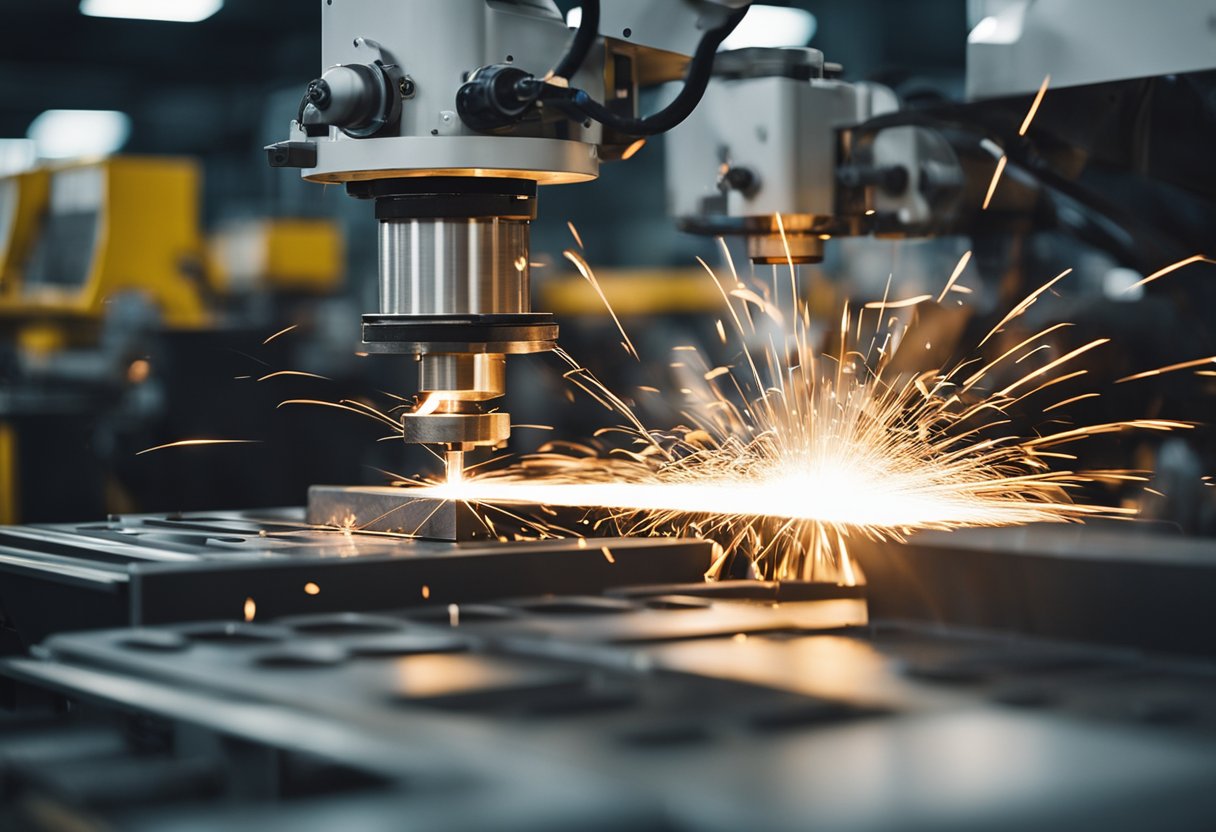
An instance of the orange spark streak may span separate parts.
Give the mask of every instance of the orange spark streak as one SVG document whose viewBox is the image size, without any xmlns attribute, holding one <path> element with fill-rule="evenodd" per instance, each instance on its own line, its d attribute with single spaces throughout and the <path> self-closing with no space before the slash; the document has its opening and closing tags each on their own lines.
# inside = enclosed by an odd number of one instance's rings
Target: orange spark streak
<svg viewBox="0 0 1216 832">
<path fill-rule="evenodd" d="M 262 343 L 264 345 L 268 344 L 281 336 L 286 334 L 298 328 L 299 324 L 295 324 L 288 326 L 266 338 Z"/>
<path fill-rule="evenodd" d="M 567 221 L 567 226 L 573 238 L 580 249 L 585 249 L 585 247 L 581 236 L 572 221 Z"/>
<path fill-rule="evenodd" d="M 924 294 L 897 301 L 878 301 L 865 304 L 864 309 L 894 309 L 911 307 L 932 299 L 934 298 L 931 294 Z"/>
<path fill-rule="evenodd" d="M 937 297 L 936 302 L 941 303 L 954 286 L 967 266 L 973 253 L 969 250 L 963 254 L 939 296 Z"/>
<path fill-rule="evenodd" d="M 1044 408 L 1044 413 L 1057 409 L 1065 407 L 1069 405 L 1085 399 L 1099 397 L 1100 394 L 1091 392 L 1074 396 Z"/>
<path fill-rule="evenodd" d="M 1122 383 L 1159 375 L 1179 370 L 1202 366 L 1209 364 L 1216 363 L 1216 356 L 1209 356 L 1211 357 L 1202 358 L 1178 363 L 1134 374 L 1118 379 L 1116 383 Z"/>
<path fill-rule="evenodd" d="M 990 204 L 1007 163 L 1007 157 L 1003 154 L 998 160 L 991 180 L 980 210 L 987 210 Z"/>
<path fill-rule="evenodd" d="M 589 265 L 581 255 L 571 250 L 565 250 L 562 255 L 572 263 L 593 288 L 608 311 L 622 336 L 628 353 L 633 356 L 636 360 L 640 360 L 638 354 L 615 312 L 608 301 L 598 281 L 595 277 Z"/>
<path fill-rule="evenodd" d="M 1019 317 L 1036 302 L 1039 297 L 1050 289 L 1057 283 L 1073 271 L 1070 267 L 1034 291 L 1020 302 L 996 324 L 980 342 L 977 347 L 981 347 L 990 339 L 999 332 L 1004 325 Z"/>
<path fill-rule="evenodd" d="M 1133 284 L 1123 291 L 1128 292 L 1144 286 L 1166 275 L 1193 263 L 1202 262 L 1210 264 L 1216 264 L 1216 259 L 1206 257 L 1206 256 L 1198 254 L 1189 257 L 1166 266 L 1151 274 L 1134 284 Z"/>
<path fill-rule="evenodd" d="M 256 380 L 259 382 L 266 381 L 278 377 L 286 376 L 299 377 L 330 381 L 329 377 L 309 372 L 289 370 L 281 370 L 261 376 Z"/>
<path fill-rule="evenodd" d="M 1025 136 L 1029 129 L 1043 99 L 1050 83 L 1051 76 L 1048 73 L 1044 78 L 1038 91 L 1018 131 L 1018 136 Z"/>
<path fill-rule="evenodd" d="M 156 446 L 139 451 L 135 455 L 141 455 L 161 450 L 179 447 L 201 446 L 208 445 L 243 444 L 259 444 L 263 440 L 236 439 L 187 439 Z"/>
<path fill-rule="evenodd" d="M 623 152 L 621 157 L 622 161 L 626 161 L 630 159 L 646 145 L 646 138 L 639 138 L 629 145 Z"/>
</svg>

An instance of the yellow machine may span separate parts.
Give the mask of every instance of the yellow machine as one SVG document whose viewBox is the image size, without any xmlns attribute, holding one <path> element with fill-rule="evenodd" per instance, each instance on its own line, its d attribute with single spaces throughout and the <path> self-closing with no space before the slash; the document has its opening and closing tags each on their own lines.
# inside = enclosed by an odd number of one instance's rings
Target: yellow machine
<svg viewBox="0 0 1216 832">
<path fill-rule="evenodd" d="M 98 161 L 74 163 L 38 170 L 0 180 L 0 321 L 18 330 L 22 342 L 34 347 L 56 339 L 67 345 L 88 334 L 103 317 L 107 300 L 124 293 L 138 293 L 158 310 L 167 327 L 195 328 L 208 322 L 203 293 L 203 243 L 199 227 L 198 207 L 201 173 L 194 160 L 169 157 L 116 157 Z"/>
<path fill-rule="evenodd" d="M 201 174 L 197 162 L 183 158 L 119 157 L 45 167 L 0 179 L 0 331 L 11 362 L 44 362 L 63 349 L 94 346 L 101 329 L 108 301 L 123 294 L 138 294 L 155 309 L 167 327 L 194 328 L 208 323 L 204 293 L 198 207 Z M 0 522 L 15 522 L 18 517 L 17 487 L 18 430 L 0 409 Z M 4 388 L 16 389 L 18 378 L 6 378 Z"/>
<path fill-rule="evenodd" d="M 329 219 L 256 219 L 235 225 L 208 243 L 201 230 L 200 205 L 202 174 L 200 163 L 190 158 L 120 156 L 51 165 L 0 179 L 0 524 L 22 520 L 18 497 L 18 471 L 36 470 L 46 449 L 44 412 L 60 414 L 65 397 L 78 402 L 112 376 L 116 385 L 139 384 L 148 377 L 148 361 L 122 354 L 106 364 L 104 332 L 114 325 L 107 311 L 121 298 L 137 297 L 153 314 L 159 329 L 182 332 L 252 324 L 227 302 L 257 293 L 289 297 L 326 295 L 340 289 L 344 256 L 340 229 Z M 114 400 L 103 396 L 96 405 L 78 405 L 86 415 Z"/>
<path fill-rule="evenodd" d="M 208 279 L 211 289 L 218 295 L 227 296 L 258 292 L 313 295 L 330 294 L 339 290 L 344 269 L 344 240 L 340 229 L 331 219 L 287 218 L 268 218 L 231 224 L 213 235 L 208 244 Z"/>
</svg>

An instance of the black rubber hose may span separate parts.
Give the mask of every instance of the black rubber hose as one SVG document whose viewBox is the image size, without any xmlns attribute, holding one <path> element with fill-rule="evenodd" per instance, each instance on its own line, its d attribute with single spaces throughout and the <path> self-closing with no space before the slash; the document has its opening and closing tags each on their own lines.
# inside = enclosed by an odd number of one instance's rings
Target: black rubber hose
<svg viewBox="0 0 1216 832">
<path fill-rule="evenodd" d="M 681 91 L 669 105 L 656 113 L 642 118 L 623 117 L 613 112 L 582 90 L 572 90 L 568 103 L 573 109 L 615 131 L 631 136 L 649 136 L 665 132 L 675 127 L 688 117 L 702 98 L 711 78 L 714 60 L 718 48 L 744 17 L 750 6 L 744 6 L 729 15 L 721 25 L 706 32 L 698 43 Z"/>
<path fill-rule="evenodd" d="M 553 71 L 553 76 L 571 79 L 584 62 L 598 34 L 600 15 L 600 0 L 582 0 L 582 18 L 573 40 Z"/>
</svg>

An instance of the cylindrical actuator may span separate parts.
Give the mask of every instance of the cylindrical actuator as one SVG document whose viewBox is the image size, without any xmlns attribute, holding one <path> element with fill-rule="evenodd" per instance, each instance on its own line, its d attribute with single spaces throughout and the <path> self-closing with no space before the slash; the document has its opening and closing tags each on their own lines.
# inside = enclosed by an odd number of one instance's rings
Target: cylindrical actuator
<svg viewBox="0 0 1216 832">
<path fill-rule="evenodd" d="M 482 217 L 457 219 L 435 218 L 383 219 L 379 224 L 379 269 L 380 313 L 398 315 L 519 314 L 529 312 L 529 224 L 528 220 Z"/>
</svg>

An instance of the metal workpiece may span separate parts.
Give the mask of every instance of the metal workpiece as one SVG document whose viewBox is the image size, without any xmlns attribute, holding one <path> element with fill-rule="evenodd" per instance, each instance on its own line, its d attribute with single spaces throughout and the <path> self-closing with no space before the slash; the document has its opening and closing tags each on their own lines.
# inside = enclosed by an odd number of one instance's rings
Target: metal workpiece
<svg viewBox="0 0 1216 832">
<path fill-rule="evenodd" d="M 467 503 L 411 495 L 406 488 L 390 487 L 313 485 L 308 491 L 307 520 L 312 525 L 335 527 L 350 526 L 364 531 L 400 534 L 427 540 L 458 542 L 493 539 L 497 537 Z"/>
<path fill-rule="evenodd" d="M 136 714 L 144 734 L 155 726 L 187 742 L 166 742 L 129 765 L 118 732 L 51 761 L 14 749 L 7 731 L 0 738 L 13 805 L 67 806 L 122 830 L 320 830 L 355 825 L 387 832 L 407 824 L 437 830 L 673 829 L 708 832 L 820 828 L 861 832 L 998 829 L 1205 830 L 1216 807 L 1210 776 L 1216 761 L 1216 702 L 1210 665 L 1078 645 L 879 620 L 867 615 L 864 593 L 853 587 L 747 582 L 656 584 L 604 595 L 567 591 L 519 596 L 507 585 L 481 603 L 452 603 L 448 583 L 432 583 L 427 604 L 402 580 L 397 603 L 355 613 L 261 614 L 250 624 L 219 620 L 59 634 L 45 641 L 37 659 L 10 659 L 1 671 L 28 690 L 48 691 L 91 706 L 68 711 Z M 212 771 L 210 799 L 150 801 L 145 783 L 193 765 Z M 100 751 L 111 766 L 104 795 L 96 787 Z M 590 572 L 598 551 L 569 554 Z M 477 584 L 492 593 L 494 575 Z"/>
<path fill-rule="evenodd" d="M 368 532 L 402 534 L 428 540 L 456 542 L 535 536 L 537 527 L 549 528 L 555 533 L 561 529 L 574 530 L 585 535 L 594 535 L 597 531 L 591 526 L 604 513 L 585 508 L 541 507 L 535 504 L 513 503 L 499 507 L 438 498 L 411 487 L 315 485 L 309 489 L 307 516 L 310 523 L 323 526 L 349 526 Z M 601 541 L 596 539 L 579 545 L 576 541 L 570 544 L 582 550 L 589 546 L 598 552 Z M 638 538 L 639 544 L 650 538 Z"/>
<path fill-rule="evenodd" d="M 432 603 L 473 602 L 506 593 L 591 592 L 632 583 L 697 581 L 711 565 L 711 543 L 688 539 L 602 540 L 620 552 L 615 565 L 607 562 L 597 547 L 579 548 L 574 540 L 470 540 L 472 526 L 465 522 L 466 542 L 454 546 L 455 532 L 431 535 L 446 542 L 369 533 L 388 528 L 404 489 L 392 489 L 397 502 L 373 506 L 347 494 L 345 501 L 292 509 L 205 512 L 195 514 L 114 516 L 105 522 L 0 528 L 0 603 L 6 618 L 0 652 L 29 648 L 51 632 L 165 622 L 256 617 L 390 607 L 423 601 L 420 588 L 427 585 Z M 503 535 L 518 532 L 496 514 L 497 527 Z M 340 487 L 314 486 L 316 499 Z M 460 511 L 458 504 L 450 504 L 452 518 Z"/>
<path fill-rule="evenodd" d="M 1078 642 L 1104 643 L 1171 654 L 1192 654 L 1216 659 L 1216 633 L 1211 626 L 1210 599 L 1216 596 L 1216 547 L 1210 539 L 1188 538 L 1162 530 L 1092 522 L 1087 525 L 1059 524 L 919 533 L 898 545 L 859 540 L 849 549 L 867 576 L 872 612 L 879 618 L 929 621 L 939 625 L 980 629 Z"/>
<path fill-rule="evenodd" d="M 529 312 L 529 222 L 492 217 L 459 219 L 392 219 L 379 222 L 379 280 L 381 313 L 403 315 L 468 314 L 516 314 Z"/>
</svg>

